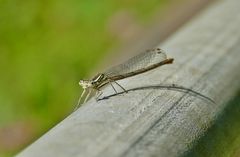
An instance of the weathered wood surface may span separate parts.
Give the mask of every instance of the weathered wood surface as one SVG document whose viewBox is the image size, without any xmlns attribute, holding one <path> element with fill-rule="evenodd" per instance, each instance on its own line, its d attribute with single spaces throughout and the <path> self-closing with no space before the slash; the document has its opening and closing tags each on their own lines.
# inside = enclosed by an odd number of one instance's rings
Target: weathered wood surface
<svg viewBox="0 0 240 157">
<path fill-rule="evenodd" d="M 196 141 L 204 134 L 214 121 L 216 117 L 222 113 L 227 103 L 236 93 L 240 86 L 240 33 L 239 29 L 240 23 L 240 16 L 239 11 L 240 1 L 236 0 L 222 0 L 216 2 L 177 32 L 164 43 L 158 46 L 166 51 L 169 57 L 175 57 L 175 63 L 171 65 L 167 65 L 162 67 L 138 76 L 119 81 L 125 88 L 130 89 L 138 87 L 173 83 L 179 85 L 192 89 L 206 95 L 214 100 L 216 104 L 210 102 L 185 92 L 156 88 L 131 91 L 125 94 L 117 95 L 97 102 L 92 99 L 39 139 L 19 154 L 18 157 L 50 157 L 54 156 L 61 157 L 74 157 L 78 156 L 89 157 L 141 157 L 156 156 L 171 157 L 180 156 L 191 148 Z M 103 91 L 105 96 L 109 95 L 114 92 L 108 87 Z"/>
</svg>

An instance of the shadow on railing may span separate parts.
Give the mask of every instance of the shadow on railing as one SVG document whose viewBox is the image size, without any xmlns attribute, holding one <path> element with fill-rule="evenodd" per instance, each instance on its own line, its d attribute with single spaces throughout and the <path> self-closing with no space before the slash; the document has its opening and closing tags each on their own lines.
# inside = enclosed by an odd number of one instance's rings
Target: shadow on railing
<svg viewBox="0 0 240 157">
<path fill-rule="evenodd" d="M 181 92 L 187 93 L 198 98 L 206 101 L 206 100 L 214 104 L 216 104 L 216 102 L 212 99 L 211 98 L 200 93 L 189 88 L 183 87 L 184 86 L 179 86 L 175 84 L 170 84 L 172 85 L 155 85 L 143 86 L 130 89 L 125 90 L 128 92 L 131 91 L 143 90 L 152 89 L 169 90 L 171 90 Z M 98 101 L 105 100 L 120 94 L 126 93 L 125 91 L 121 91 L 123 92 L 120 92 L 106 96 L 102 97 L 104 98 L 99 98 Z"/>
</svg>

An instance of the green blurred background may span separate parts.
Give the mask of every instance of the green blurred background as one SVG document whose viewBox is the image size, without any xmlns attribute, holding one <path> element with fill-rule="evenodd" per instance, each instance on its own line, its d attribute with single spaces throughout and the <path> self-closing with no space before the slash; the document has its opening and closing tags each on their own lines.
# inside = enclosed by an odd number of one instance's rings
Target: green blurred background
<svg viewBox="0 0 240 157">
<path fill-rule="evenodd" d="M 121 47 L 128 39 L 129 33 L 121 33 L 127 23 L 132 27 L 130 30 L 140 30 L 150 24 L 150 20 L 156 11 L 167 5 L 171 1 L 163 0 L 124 0 L 120 1 L 74 0 L 9 0 L 0 0 L 0 69 L 1 73 L 0 80 L 0 156 L 10 156 L 16 153 L 35 140 L 70 113 L 71 113 L 77 101 L 81 89 L 78 85 L 79 79 L 87 77 L 91 71 L 95 69 L 101 64 L 101 60 L 114 48 Z"/>
</svg>

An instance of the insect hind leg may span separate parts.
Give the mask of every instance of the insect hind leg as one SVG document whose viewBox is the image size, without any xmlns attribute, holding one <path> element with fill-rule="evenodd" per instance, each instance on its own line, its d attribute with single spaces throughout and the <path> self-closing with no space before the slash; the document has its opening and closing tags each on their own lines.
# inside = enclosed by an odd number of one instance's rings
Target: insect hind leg
<svg viewBox="0 0 240 157">
<path fill-rule="evenodd" d="M 126 93 L 129 92 L 127 90 L 118 83 L 116 81 L 112 80 L 112 82 L 113 82 L 117 85 Z"/>
<path fill-rule="evenodd" d="M 114 89 L 113 85 L 111 83 L 113 82 L 118 86 L 126 93 L 128 92 L 126 89 L 114 80 L 110 79 L 109 76 L 106 75 L 107 78 L 109 83 L 110 83 L 114 90 L 115 90 L 115 91 L 117 95 L 116 89 Z"/>
<path fill-rule="evenodd" d="M 113 87 L 112 81 L 109 81 L 109 82 L 111 86 L 117 95 L 117 93 L 118 93 L 114 86 Z"/>
</svg>

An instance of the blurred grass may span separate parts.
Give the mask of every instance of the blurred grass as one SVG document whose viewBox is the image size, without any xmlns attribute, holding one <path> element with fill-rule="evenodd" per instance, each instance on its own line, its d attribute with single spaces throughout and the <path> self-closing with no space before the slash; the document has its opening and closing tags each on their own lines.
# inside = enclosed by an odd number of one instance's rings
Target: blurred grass
<svg viewBox="0 0 240 157">
<path fill-rule="evenodd" d="M 23 0 L 19 1 L 15 0 L 0 0 L 0 69 L 1 73 L 0 80 L 0 139 L 4 137 L 5 141 L 0 142 L 0 156 L 9 156 L 18 151 L 49 129 L 71 112 L 81 89 L 78 85 L 79 79 L 84 77 L 101 62 L 101 58 L 105 56 L 110 49 L 120 45 L 119 39 L 110 32 L 107 28 L 109 21 L 114 14 L 122 10 L 126 10 L 132 12 L 136 15 L 137 22 L 141 25 L 147 25 L 149 17 L 151 17 L 155 11 L 169 1 L 163 0 L 126 0 L 122 1 L 72 0 Z M 17 140 L 15 131 L 17 130 L 22 127 L 20 136 L 27 136 L 22 140 Z M 7 131 L 9 138 L 5 136 Z"/>
</svg>

